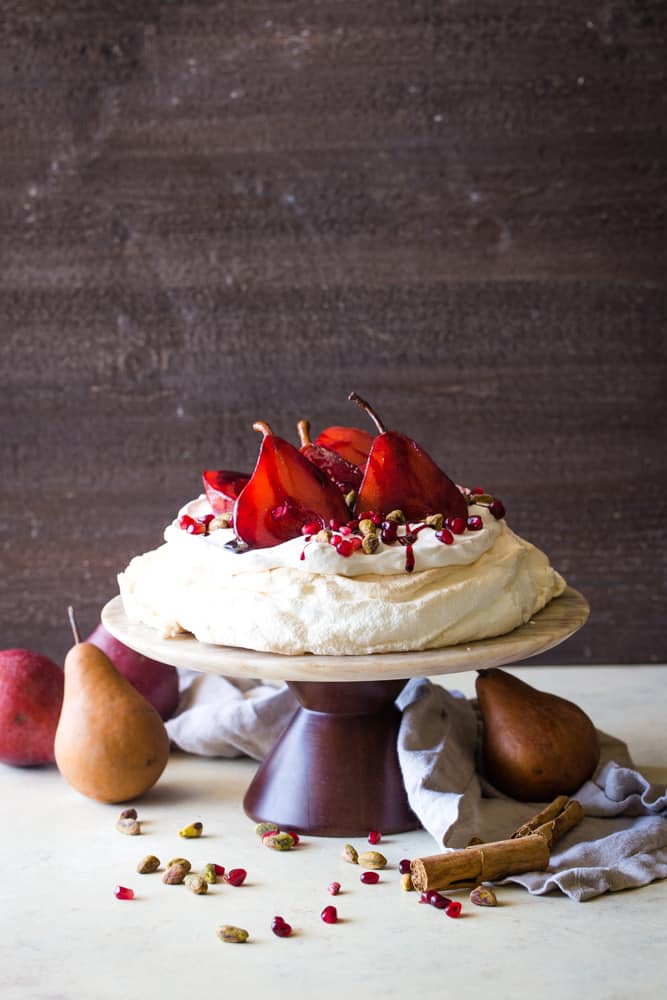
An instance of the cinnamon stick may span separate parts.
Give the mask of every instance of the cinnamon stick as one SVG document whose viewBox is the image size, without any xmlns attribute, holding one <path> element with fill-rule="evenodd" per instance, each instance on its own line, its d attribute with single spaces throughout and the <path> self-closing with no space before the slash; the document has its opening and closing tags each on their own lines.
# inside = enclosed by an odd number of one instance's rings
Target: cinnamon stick
<svg viewBox="0 0 667 1000">
<path fill-rule="evenodd" d="M 411 877 L 415 889 L 422 892 L 431 889 L 451 889 L 503 878 L 507 875 L 546 869 L 549 861 L 549 845 L 546 838 L 538 833 L 519 838 L 489 843 L 413 860 L 411 866 Z"/>
<path fill-rule="evenodd" d="M 534 832 L 544 837 L 550 849 L 555 842 L 563 836 L 583 819 L 584 813 L 583 808 L 577 800 L 572 800 L 561 813 L 548 822 L 541 825 Z"/>
<path fill-rule="evenodd" d="M 520 827 L 511 835 L 512 839 L 523 837 L 534 832 L 540 826 L 553 819 L 562 812 L 568 801 L 567 795 L 560 795 L 552 802 L 544 808 Z"/>
</svg>

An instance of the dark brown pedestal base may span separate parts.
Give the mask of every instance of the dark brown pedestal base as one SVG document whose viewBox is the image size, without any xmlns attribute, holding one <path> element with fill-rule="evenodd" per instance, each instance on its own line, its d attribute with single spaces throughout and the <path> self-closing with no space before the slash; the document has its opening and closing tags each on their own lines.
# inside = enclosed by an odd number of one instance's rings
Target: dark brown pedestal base
<svg viewBox="0 0 667 1000">
<path fill-rule="evenodd" d="M 408 805 L 398 761 L 396 746 L 401 715 L 394 703 L 406 680 L 359 682 L 288 682 L 301 705 L 274 748 L 257 771 L 244 799 L 245 812 L 256 821 L 273 821 L 283 829 L 324 836 L 360 836 L 375 828 L 385 834 L 417 829 L 421 825 Z"/>
</svg>

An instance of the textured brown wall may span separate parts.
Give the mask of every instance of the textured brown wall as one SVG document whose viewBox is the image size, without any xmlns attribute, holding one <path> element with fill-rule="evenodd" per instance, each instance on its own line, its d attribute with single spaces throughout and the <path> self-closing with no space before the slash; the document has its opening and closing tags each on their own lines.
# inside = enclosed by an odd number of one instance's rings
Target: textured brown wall
<svg viewBox="0 0 667 1000">
<path fill-rule="evenodd" d="M 408 1 L 66 3 L 4 0 L 0 60 L 0 301 L 2 388 L 0 395 L 0 646 L 27 645 L 59 657 L 68 646 L 64 605 L 74 602 L 85 630 L 93 625 L 129 557 L 159 542 L 163 525 L 197 488 L 204 466 L 250 466 L 259 441 L 249 425 L 261 416 L 287 435 L 303 414 L 316 426 L 358 419 L 344 399 L 352 387 L 371 398 L 390 424 L 417 437 L 457 480 L 491 489 L 506 500 L 512 526 L 539 544 L 594 607 L 587 629 L 550 655 L 551 662 L 661 660 L 665 658 L 665 183 L 666 5 L 659 2 L 412 2 Z"/>
</svg>

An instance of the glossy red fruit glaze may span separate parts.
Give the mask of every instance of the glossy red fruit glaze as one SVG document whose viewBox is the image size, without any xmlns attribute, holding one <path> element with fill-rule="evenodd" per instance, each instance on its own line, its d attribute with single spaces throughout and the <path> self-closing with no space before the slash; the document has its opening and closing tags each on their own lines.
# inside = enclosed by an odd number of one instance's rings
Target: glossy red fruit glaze
<svg viewBox="0 0 667 1000">
<path fill-rule="evenodd" d="M 247 870 L 240 868 L 236 868 L 228 871 L 224 879 L 230 884 L 237 887 L 242 885 L 247 876 Z"/>
<path fill-rule="evenodd" d="M 275 935 L 281 937 L 289 937 L 292 932 L 292 927 L 281 917 L 275 916 L 270 927 Z"/>
<path fill-rule="evenodd" d="M 475 515 L 467 518 L 467 528 L 472 531 L 477 531 L 483 529 L 483 522 L 481 517 Z"/>
<path fill-rule="evenodd" d="M 205 470 L 202 475 L 204 488 L 212 510 L 216 514 L 229 513 L 233 511 L 234 504 L 240 493 L 251 477 L 246 473 L 242 473 L 232 470 Z"/>
<path fill-rule="evenodd" d="M 382 836 L 381 831 L 373 830 L 368 833 L 368 842 L 373 845 L 377 844 L 381 842 Z"/>
<path fill-rule="evenodd" d="M 490 505 L 489 510 L 493 516 L 497 519 L 501 519 L 505 517 L 506 512 L 503 502 L 495 498 Z"/>
<path fill-rule="evenodd" d="M 214 864 L 214 871 L 217 876 L 222 877 L 225 875 L 225 866 L 220 865 L 218 864 Z"/>
<path fill-rule="evenodd" d="M 462 905 L 460 901 L 450 901 L 446 909 L 446 915 L 450 917 L 455 918 L 459 917 L 461 913 Z"/>
<path fill-rule="evenodd" d="M 351 542 L 346 539 L 341 539 L 336 545 L 336 550 L 341 556 L 346 558 L 353 554 L 354 548 L 351 543 Z"/>
<path fill-rule="evenodd" d="M 457 516 L 448 519 L 448 526 L 454 534 L 463 534 L 466 529 L 466 518 Z"/>
<path fill-rule="evenodd" d="M 392 544 L 396 541 L 398 528 L 396 522 L 390 521 L 382 521 L 380 536 L 382 542 L 387 545 Z"/>
<path fill-rule="evenodd" d="M 410 859 L 401 859 L 399 862 L 399 874 L 407 874 L 411 872 L 411 863 Z"/>
<path fill-rule="evenodd" d="M 322 528 L 322 523 L 318 521 L 310 521 L 303 525 L 300 532 L 304 535 L 313 535 L 318 533 Z"/>
<path fill-rule="evenodd" d="M 333 924 L 337 922 L 338 916 L 336 907 L 332 905 L 328 905 L 322 910 L 321 914 L 321 918 L 325 923 Z"/>
<path fill-rule="evenodd" d="M 435 533 L 435 535 L 438 540 L 444 544 L 451 545 L 454 541 L 454 536 L 449 528 L 444 527 Z"/>
<path fill-rule="evenodd" d="M 320 433 L 316 439 L 315 444 L 328 448 L 336 452 L 348 461 L 360 466 L 364 466 L 373 443 L 373 438 L 371 434 L 364 430 L 353 427 L 339 426 L 331 426 Z"/>
<path fill-rule="evenodd" d="M 132 900 L 134 897 L 134 891 L 130 888 L 119 885 L 117 885 L 114 890 L 114 894 L 117 899 L 124 900 Z"/>
<path fill-rule="evenodd" d="M 375 871 L 364 871 L 360 876 L 360 881 L 364 884 L 375 884 L 379 882 L 380 878 L 379 874 Z"/>
<path fill-rule="evenodd" d="M 293 839 L 294 843 L 293 846 L 298 846 L 300 842 L 300 839 L 299 834 L 292 830 L 289 830 L 288 833 Z"/>
<path fill-rule="evenodd" d="M 338 881 L 334 881 L 329 884 L 327 888 L 328 893 L 334 896 L 338 895 L 341 890 L 341 885 Z"/>
</svg>

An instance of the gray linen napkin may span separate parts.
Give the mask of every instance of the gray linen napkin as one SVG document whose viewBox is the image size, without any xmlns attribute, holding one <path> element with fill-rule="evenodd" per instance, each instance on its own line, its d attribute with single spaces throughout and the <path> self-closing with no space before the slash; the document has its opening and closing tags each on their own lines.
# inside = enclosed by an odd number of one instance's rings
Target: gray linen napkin
<svg viewBox="0 0 667 1000">
<path fill-rule="evenodd" d="M 435 840 L 438 850 L 465 847 L 474 835 L 485 841 L 504 839 L 540 809 L 540 803 L 520 803 L 503 795 L 486 782 L 477 767 L 482 724 L 474 703 L 421 677 L 408 682 L 396 702 L 403 714 L 398 739 L 398 755 L 410 806 Z M 536 895 L 559 889 L 577 902 L 611 891 L 640 886 L 667 876 L 667 795 L 664 788 L 651 785 L 633 766 L 624 743 L 600 732 L 601 760 L 595 775 L 574 794 L 585 810 L 585 819 L 554 846 L 548 870 L 509 877 L 504 881 L 518 883 Z M 182 695 L 177 715 L 166 723 L 172 743 L 191 753 L 229 757 L 247 755 L 259 760 L 267 754 L 297 709 L 297 702 L 289 688 L 182 671 Z"/>
</svg>

